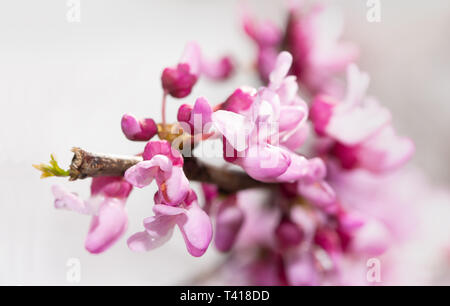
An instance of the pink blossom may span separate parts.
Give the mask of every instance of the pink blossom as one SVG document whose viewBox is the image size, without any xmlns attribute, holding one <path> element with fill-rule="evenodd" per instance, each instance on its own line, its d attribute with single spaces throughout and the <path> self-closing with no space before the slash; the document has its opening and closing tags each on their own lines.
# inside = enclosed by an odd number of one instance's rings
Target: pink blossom
<svg viewBox="0 0 450 306">
<path fill-rule="evenodd" d="M 161 199 L 162 203 L 174 206 L 178 206 L 183 202 L 190 192 L 189 182 L 183 171 L 183 158 L 179 151 L 172 148 L 169 142 L 163 140 L 161 141 L 150 141 L 146 146 L 143 155 L 143 161 L 128 169 L 125 173 L 125 179 L 133 185 L 137 187 L 142 188 L 150 184 L 155 179 L 159 189 L 157 193 Z"/>
<path fill-rule="evenodd" d="M 153 119 L 148 119 L 150 118 L 140 120 L 136 119 L 133 115 L 126 114 L 122 116 L 121 124 L 122 130 L 124 134 L 129 140 L 142 141 L 147 141 L 151 139 L 157 132 L 157 128 L 156 124 Z"/>
<path fill-rule="evenodd" d="M 52 189 L 55 199 L 55 207 L 59 209 L 65 209 L 88 215 L 92 215 L 92 219 L 89 231 L 85 243 L 85 248 L 90 252 L 95 254 L 103 252 L 113 245 L 123 234 L 126 230 L 128 222 L 128 218 L 125 208 L 125 203 L 132 189 L 131 185 L 120 177 L 102 177 L 100 178 L 93 178 L 91 186 L 91 197 L 87 200 L 83 200 L 75 194 L 58 185 L 53 186 Z"/>
<path fill-rule="evenodd" d="M 223 57 L 217 61 L 208 60 L 204 57 L 198 44 L 194 42 L 189 42 L 186 46 L 182 56 L 177 66 L 165 68 L 161 76 L 162 86 L 165 92 L 176 98 L 182 98 L 188 96 L 191 92 L 198 79 L 202 74 L 211 79 L 222 80 L 228 78 L 232 73 L 234 69 L 234 66 L 230 57 L 228 56 Z"/>
<path fill-rule="evenodd" d="M 338 158 L 344 168 L 349 169 L 360 167 L 373 172 L 380 172 L 392 170 L 401 166 L 410 159 L 414 151 L 414 146 L 411 140 L 397 136 L 390 122 L 391 118 L 390 112 L 384 108 L 373 98 L 365 96 L 369 81 L 368 75 L 359 71 L 356 66 L 351 65 L 347 73 L 347 92 L 344 98 L 340 101 L 324 96 L 318 96 L 313 102 L 311 109 L 311 119 L 318 135 L 328 137 L 335 141 L 331 146 L 331 153 Z"/>
<path fill-rule="evenodd" d="M 216 216 L 215 241 L 215 245 L 217 249 L 223 252 L 229 251 L 233 246 L 245 218 L 244 214 L 241 208 L 238 206 L 237 197 L 236 195 L 232 195 L 220 203 Z"/>
<path fill-rule="evenodd" d="M 343 30 L 343 24 L 341 16 L 319 4 L 314 6 L 311 10 L 307 12 L 300 8 L 293 7 L 290 9 L 288 22 L 285 39 L 287 50 L 293 54 L 294 62 L 291 73 L 297 76 L 300 82 L 305 85 L 312 93 L 333 91 L 335 84 L 334 76 L 343 70 L 358 57 L 358 50 L 356 46 L 350 43 L 342 42 L 339 40 Z"/>
<path fill-rule="evenodd" d="M 145 231 L 134 234 L 128 240 L 128 245 L 131 250 L 136 251 L 148 251 L 157 248 L 169 240 L 172 235 L 174 226 L 177 225 L 181 231 L 188 251 L 193 256 L 198 257 L 203 255 L 206 251 L 210 243 L 212 236 L 212 227 L 211 222 L 208 216 L 198 205 L 196 200 L 187 201 L 177 207 L 170 206 L 162 204 L 156 204 L 153 208 L 155 215 L 144 219 L 144 223 Z"/>
<path fill-rule="evenodd" d="M 196 101 L 193 107 L 187 104 L 184 104 L 180 106 L 177 117 L 178 121 L 186 124 L 189 126 L 189 130 L 186 130 L 187 126 L 182 126 L 186 133 L 190 131 L 191 135 L 202 134 L 207 134 L 211 125 L 211 121 L 212 109 L 209 103 L 206 98 L 200 97 Z"/>
<path fill-rule="evenodd" d="M 316 5 L 308 11 L 297 5 L 291 5 L 286 28 L 284 32 L 270 21 L 258 22 L 246 12 L 242 15 L 243 27 L 246 33 L 258 45 L 257 58 L 257 66 L 259 74 L 263 82 L 268 82 L 270 73 L 276 65 L 276 59 L 279 52 L 283 50 L 289 51 L 293 56 L 293 65 L 289 73 L 296 76 L 298 81 L 304 85 L 311 93 L 325 92 L 329 93 L 337 91 L 335 76 L 343 70 L 358 57 L 358 50 L 352 43 L 344 43 L 339 40 L 342 33 L 343 25 L 341 18 L 321 5 Z"/>
<path fill-rule="evenodd" d="M 226 160 L 240 166 L 252 177 L 260 181 L 285 182 L 294 181 L 311 176 L 317 166 L 322 166 L 315 163 L 310 165 L 306 158 L 291 151 L 290 148 L 284 147 L 297 132 L 303 136 L 302 125 L 307 116 L 307 107 L 297 94 L 298 86 L 295 81 L 295 77 L 286 77 L 287 73 L 292 62 L 292 58 L 287 52 L 283 52 L 278 56 L 276 66 L 270 76 L 270 82 L 268 87 L 264 87 L 259 89 L 249 111 L 245 115 L 222 110 L 214 112 L 212 118 L 215 127 L 224 138 L 224 153 Z"/>
</svg>

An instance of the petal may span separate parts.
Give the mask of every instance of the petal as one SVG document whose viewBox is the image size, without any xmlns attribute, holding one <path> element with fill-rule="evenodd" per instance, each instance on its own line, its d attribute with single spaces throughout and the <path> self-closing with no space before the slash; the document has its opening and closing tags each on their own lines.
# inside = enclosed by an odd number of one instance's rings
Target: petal
<svg viewBox="0 0 450 306">
<path fill-rule="evenodd" d="M 326 207 L 330 205 L 335 203 L 336 199 L 336 195 L 334 190 L 332 188 L 327 182 L 323 181 L 319 181 L 312 183 L 306 183 L 300 182 L 298 186 L 298 192 L 304 197 L 308 200 L 320 207 Z"/>
<path fill-rule="evenodd" d="M 150 160 L 145 160 L 140 162 L 134 166 L 130 167 L 125 173 L 124 178 L 131 184 L 139 188 L 142 188 L 150 184 L 157 175 L 159 170 L 166 172 L 170 172 L 172 169 L 172 164 L 169 159 L 165 156 L 161 155 L 157 155 Z"/>
<path fill-rule="evenodd" d="M 253 103 L 255 97 L 257 92 L 255 88 L 247 87 L 243 86 L 243 87 L 236 89 L 227 99 L 222 105 L 222 109 L 233 112 L 238 113 L 244 112 L 248 110 Z"/>
<path fill-rule="evenodd" d="M 136 233 L 129 238 L 127 242 L 130 249 L 139 252 L 152 250 L 161 246 L 170 239 L 173 233 L 173 229 L 178 218 L 185 213 L 185 209 L 158 204 L 156 204 L 153 209 L 155 216 L 149 217 L 143 220 L 145 231 Z"/>
<path fill-rule="evenodd" d="M 354 107 L 363 102 L 367 90 L 370 82 L 370 78 L 368 74 L 360 71 L 358 67 L 354 63 L 348 67 L 347 72 L 347 91 L 346 96 L 343 101 L 344 107 Z"/>
<path fill-rule="evenodd" d="M 311 171 L 310 168 L 309 161 L 305 157 L 289 151 L 284 152 L 289 155 L 290 161 L 289 165 L 281 175 L 276 178 L 276 182 L 290 182 L 298 180 L 306 176 Z"/>
<path fill-rule="evenodd" d="M 93 213 L 93 208 L 90 202 L 82 200 L 78 195 L 69 191 L 65 188 L 59 185 L 53 185 L 51 188 L 53 194 L 55 198 L 54 204 L 55 208 L 60 209 L 65 209 L 77 212 L 83 214 L 89 214 Z"/>
<path fill-rule="evenodd" d="M 367 139 L 377 133 L 389 123 L 391 119 L 391 114 L 387 109 L 379 105 L 377 101 L 373 99 L 366 99 L 363 105 L 352 109 L 348 111 L 342 112 L 338 107 L 334 108 L 334 112 L 326 128 L 327 134 L 338 141 L 346 145 L 356 145 Z"/>
<path fill-rule="evenodd" d="M 132 185 L 126 181 L 123 177 L 108 177 L 96 177 L 92 179 L 91 188 L 91 195 L 101 194 L 108 197 L 121 198 L 128 198 L 129 195 L 132 189 Z"/>
<path fill-rule="evenodd" d="M 90 229 L 85 242 L 85 248 L 92 253 L 101 253 L 107 249 L 115 242 L 116 242 L 125 231 L 128 223 L 128 219 L 126 211 L 124 207 L 124 201 L 112 198 L 105 198 L 105 199 L 100 206 L 98 215 L 94 216 L 92 220 Z"/>
<path fill-rule="evenodd" d="M 181 58 L 179 62 L 189 64 L 190 70 L 191 73 L 198 76 L 200 74 L 201 56 L 202 58 L 200 46 L 195 42 L 192 41 L 187 43 L 184 50 Z"/>
<path fill-rule="evenodd" d="M 400 167 L 410 160 L 415 150 L 414 144 L 410 139 L 397 136 L 394 130 L 390 125 L 377 134 L 377 135 L 361 145 L 357 150 L 357 158 L 360 166 L 371 171 L 376 173 L 394 170 Z"/>
<path fill-rule="evenodd" d="M 359 253 L 367 254 L 371 256 L 378 256 L 384 253 L 387 249 L 392 241 L 392 236 L 384 224 L 376 220 L 370 220 L 365 223 L 355 234 L 353 239 L 351 243 L 352 250 Z"/>
<path fill-rule="evenodd" d="M 151 160 L 154 156 L 158 155 L 162 155 L 167 157 L 171 161 L 173 165 L 178 166 L 183 166 L 183 158 L 180 152 L 176 149 L 171 146 L 171 143 L 165 140 L 155 140 L 147 143 L 144 150 L 143 155 L 142 154 L 144 160 Z M 165 171 L 167 170 L 162 170 Z"/>
<path fill-rule="evenodd" d="M 293 151 L 297 150 L 300 147 L 304 144 L 310 134 L 310 127 L 309 123 L 305 122 L 305 124 L 301 124 L 294 130 L 281 134 L 280 143 L 282 146 Z"/>
<path fill-rule="evenodd" d="M 150 118 L 140 120 L 136 119 L 133 115 L 125 114 L 122 118 L 121 122 L 121 126 L 122 130 L 126 137 L 130 140 L 143 141 L 147 141 L 151 139 L 157 132 L 157 128 L 156 124 L 153 119 L 148 119 Z"/>
<path fill-rule="evenodd" d="M 317 285 L 319 281 L 318 271 L 316 269 L 313 257 L 309 254 L 304 254 L 302 255 L 298 254 L 297 254 L 286 257 L 286 274 L 289 284 L 294 286 Z"/>
<path fill-rule="evenodd" d="M 267 144 L 257 145 L 250 146 L 248 150 L 245 152 L 245 156 L 239 159 L 239 165 L 254 179 L 262 181 L 275 181 L 277 177 L 284 173 L 288 168 L 291 163 L 291 159 L 288 152 L 278 147 Z"/>
<path fill-rule="evenodd" d="M 205 124 L 211 123 L 212 109 L 208 101 L 205 98 L 201 97 L 196 100 L 196 101 L 192 110 L 191 117 L 190 115 L 189 123 L 194 127 L 194 133 L 206 133 L 209 131 L 204 131 Z"/>
<path fill-rule="evenodd" d="M 217 60 L 209 60 L 203 57 L 201 63 L 201 70 L 202 74 L 211 79 L 216 80 L 223 80 L 228 78 L 234 72 L 234 67 L 232 59 L 228 56 L 225 56 Z"/>
<path fill-rule="evenodd" d="M 218 250 L 225 252 L 229 251 L 232 247 L 236 239 L 242 225 L 244 221 L 244 214 L 241 208 L 237 205 L 236 200 L 236 196 L 229 196 L 226 200 L 222 202 L 218 210 L 216 218 L 215 244 Z"/>
<path fill-rule="evenodd" d="M 282 51 L 278 56 L 276 61 L 274 70 L 271 72 L 269 77 L 270 81 L 270 86 L 272 87 L 273 86 L 277 87 L 281 84 L 283 80 L 287 75 L 292 64 L 292 56 L 289 52 L 285 51 Z"/>
<path fill-rule="evenodd" d="M 173 226 L 170 231 L 164 236 L 156 237 L 149 235 L 147 231 L 139 232 L 135 233 L 135 234 L 128 238 L 127 242 L 128 246 L 132 251 L 139 252 L 149 251 L 156 248 L 160 247 L 170 239 L 173 233 Z"/>
<path fill-rule="evenodd" d="M 279 122 L 279 127 L 280 131 L 282 131 L 291 130 L 295 128 L 305 119 L 307 115 L 307 111 L 308 110 L 303 107 L 299 106 L 282 106 L 281 109 Z"/>
<path fill-rule="evenodd" d="M 198 257 L 203 255 L 206 251 L 211 241 L 212 235 L 212 226 L 211 221 L 208 215 L 200 208 L 196 202 L 193 202 L 188 208 L 183 218 L 176 219 L 179 226 L 186 244 L 187 249 L 189 253 L 193 256 Z"/>
<path fill-rule="evenodd" d="M 216 129 L 224 136 L 233 148 L 240 152 L 246 149 L 248 145 L 247 142 L 247 138 L 250 133 L 252 126 L 250 122 L 242 115 L 234 113 L 229 111 L 220 110 L 212 113 L 212 120 Z"/>
<path fill-rule="evenodd" d="M 164 178 L 163 180 L 157 178 L 157 182 L 159 187 L 159 192 L 161 193 L 164 204 L 173 205 L 178 205 L 182 203 L 186 198 L 191 190 L 189 182 L 184 173 L 182 167 L 175 166 L 173 167 L 169 177 Z"/>
</svg>

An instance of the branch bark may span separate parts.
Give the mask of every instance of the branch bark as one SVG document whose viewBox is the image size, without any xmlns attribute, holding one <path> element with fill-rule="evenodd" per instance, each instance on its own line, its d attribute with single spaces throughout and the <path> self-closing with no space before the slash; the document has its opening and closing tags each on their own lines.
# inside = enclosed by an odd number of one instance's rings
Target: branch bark
<svg viewBox="0 0 450 306">
<path fill-rule="evenodd" d="M 220 191 L 227 193 L 233 193 L 245 189 L 267 187 L 272 185 L 255 180 L 243 172 L 239 171 L 226 169 L 209 165 L 203 163 L 195 157 L 184 157 L 184 164 L 183 169 L 188 179 L 194 181 L 213 184 L 217 185 Z M 89 177 L 108 176 L 123 176 L 125 171 L 143 159 L 141 157 L 133 156 L 118 156 L 88 152 L 80 148 L 72 148 L 74 155 L 69 172 L 71 181 L 82 179 Z"/>
</svg>

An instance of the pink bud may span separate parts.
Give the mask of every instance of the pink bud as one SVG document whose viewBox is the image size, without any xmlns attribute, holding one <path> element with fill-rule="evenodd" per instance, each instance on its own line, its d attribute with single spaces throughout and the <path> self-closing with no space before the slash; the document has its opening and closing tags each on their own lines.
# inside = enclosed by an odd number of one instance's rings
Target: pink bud
<svg viewBox="0 0 450 306">
<path fill-rule="evenodd" d="M 186 63 L 180 63 L 174 68 L 168 68 L 164 69 L 161 77 L 163 90 L 175 98 L 181 98 L 185 97 L 191 93 L 193 87 L 197 81 L 198 75 L 194 74 L 191 70 L 190 65 Z"/>
<path fill-rule="evenodd" d="M 276 236 L 279 244 L 281 248 L 287 248 L 299 245 L 302 241 L 304 237 L 303 230 L 291 221 L 285 218 L 284 217 L 278 226 L 275 231 Z"/>
<path fill-rule="evenodd" d="M 153 119 L 148 119 L 150 118 L 138 120 L 133 116 L 128 114 L 124 114 L 121 121 L 121 126 L 122 130 L 125 135 L 129 140 L 138 141 L 147 141 L 151 139 L 157 132 L 157 127 Z"/>
<path fill-rule="evenodd" d="M 187 104 L 182 104 L 178 110 L 177 119 L 180 122 L 189 122 L 191 117 L 192 110 L 192 106 Z"/>
<path fill-rule="evenodd" d="M 241 87 L 235 90 L 232 95 L 229 96 L 225 102 L 221 105 L 221 109 L 237 113 L 244 111 L 249 109 L 253 102 L 256 95 L 256 91 L 252 88 Z"/>
</svg>

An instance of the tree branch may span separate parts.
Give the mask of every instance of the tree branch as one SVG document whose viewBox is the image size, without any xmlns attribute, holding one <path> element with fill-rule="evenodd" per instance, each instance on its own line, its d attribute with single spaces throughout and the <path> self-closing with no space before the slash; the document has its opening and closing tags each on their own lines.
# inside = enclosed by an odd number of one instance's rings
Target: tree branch
<svg viewBox="0 0 450 306">
<path fill-rule="evenodd" d="M 192 181 L 214 184 L 218 186 L 219 190 L 226 193 L 233 193 L 244 189 L 266 187 L 272 185 L 255 180 L 243 172 L 239 171 L 226 169 L 209 165 L 203 163 L 195 157 L 184 157 L 184 164 L 183 169 L 188 179 Z M 118 156 L 88 152 L 80 148 L 73 148 L 74 156 L 69 170 L 70 180 L 84 179 L 88 177 L 109 176 L 123 176 L 126 170 L 140 161 L 142 161 L 142 157 L 132 156 Z"/>
</svg>

